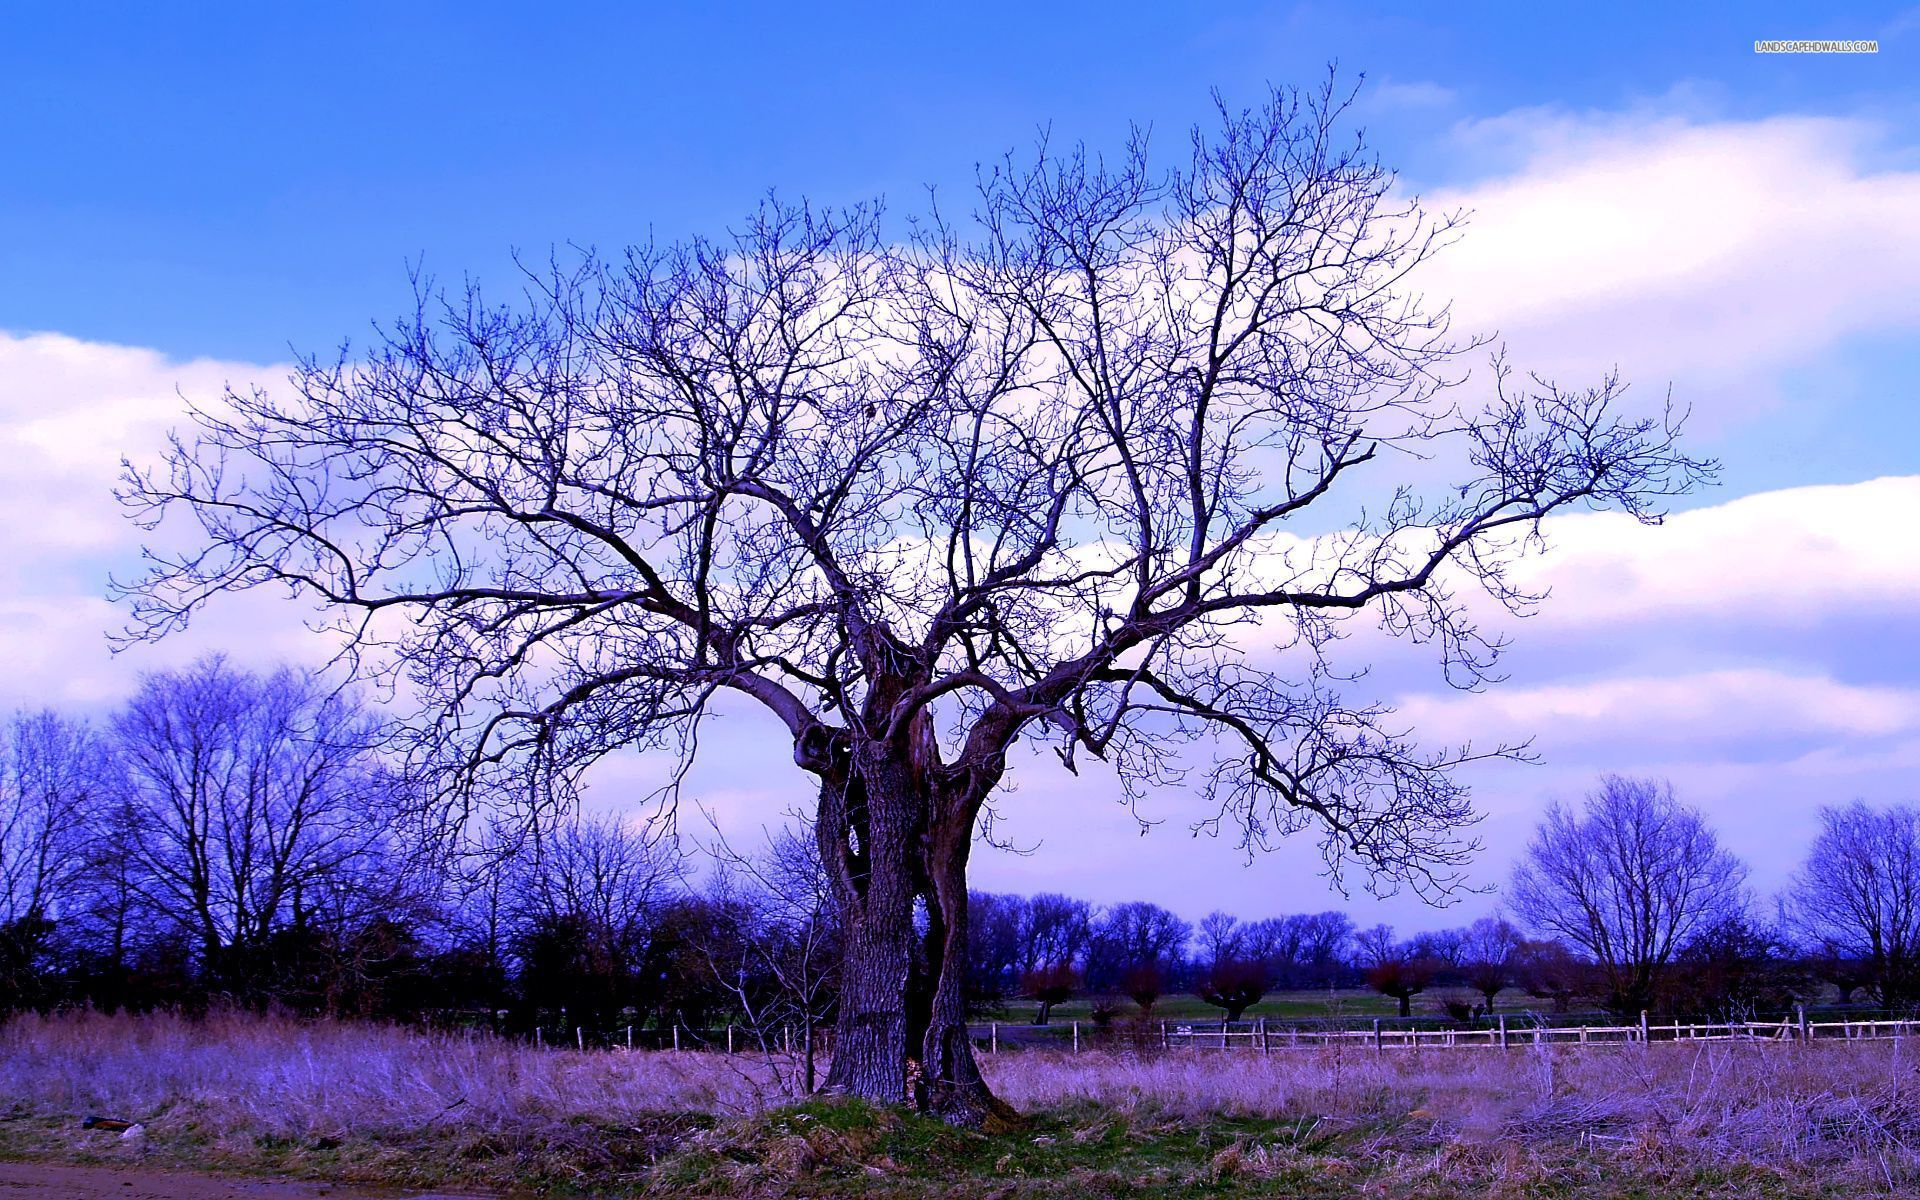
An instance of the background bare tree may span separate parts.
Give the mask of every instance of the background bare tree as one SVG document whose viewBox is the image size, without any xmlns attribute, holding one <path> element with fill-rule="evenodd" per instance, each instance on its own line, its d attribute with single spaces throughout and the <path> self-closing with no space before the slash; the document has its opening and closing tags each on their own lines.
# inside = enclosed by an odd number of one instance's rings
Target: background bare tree
<svg viewBox="0 0 1920 1200">
<path fill-rule="evenodd" d="M 1415 942 L 1397 940 L 1390 925 L 1380 924 L 1359 932 L 1354 939 L 1367 986 L 1397 1001 L 1399 1017 L 1410 1017 L 1412 997 L 1425 991 L 1433 982 L 1440 965 L 1437 961 L 1422 954 Z"/>
<path fill-rule="evenodd" d="M 0 730 L 0 924 L 53 915 L 58 900 L 69 896 L 76 876 L 84 870 L 88 856 L 88 835 L 96 810 L 112 802 L 106 747 L 88 725 L 49 710 L 17 713 Z"/>
<path fill-rule="evenodd" d="M 1247 947 L 1248 929 L 1236 915 L 1217 910 L 1205 915 L 1195 928 L 1194 938 L 1200 965 L 1209 967 L 1240 958 Z"/>
<path fill-rule="evenodd" d="M 836 998 L 840 932 L 835 914 L 832 883 L 820 861 L 817 840 L 788 826 L 771 833 L 762 852 L 752 855 L 737 853 L 722 838 L 717 845 L 722 869 L 718 889 L 726 901 L 723 908 L 734 924 L 727 942 L 733 957 L 715 956 L 714 971 L 734 992 L 764 1053 L 792 1053 L 795 1066 L 792 1091 L 805 1096 L 817 1088 L 817 1027 L 832 1016 Z M 772 985 L 756 995 L 746 979 L 756 974 Z"/>
<path fill-rule="evenodd" d="M 204 967 L 217 975 L 230 969 L 236 986 L 244 988 L 252 959 L 282 925 L 301 925 L 332 877 L 344 871 L 388 829 L 384 814 L 394 804 L 372 752 L 378 741 L 377 725 L 357 703 L 307 674 L 287 669 L 256 677 L 212 657 L 184 670 L 150 674 L 112 724 L 128 794 L 126 846 L 133 859 L 133 883 L 147 902 L 193 942 Z"/>
<path fill-rule="evenodd" d="M 1089 940 L 1087 974 L 1091 985 L 1101 990 L 1118 990 L 1139 999 L 1150 979 L 1156 995 L 1173 987 L 1184 961 L 1192 926 L 1173 912 L 1151 902 L 1137 901 L 1111 905 L 1099 913 Z"/>
<path fill-rule="evenodd" d="M 47 973 L 42 959 L 61 918 L 72 917 L 80 881 L 91 857 L 97 810 L 111 802 L 107 754 L 99 738 L 84 724 L 47 710 L 18 713 L 0 729 L 0 1012 L 42 1001 L 40 981 Z"/>
<path fill-rule="evenodd" d="M 1783 908 L 1794 929 L 1834 958 L 1863 966 L 1867 985 L 1881 1005 L 1895 1009 L 1920 1002 L 1920 811 L 1904 804 L 1877 810 L 1857 802 L 1821 810 L 1821 831 L 1812 844 L 1806 860 L 1783 897 Z"/>
<path fill-rule="evenodd" d="M 1245 933 L 1252 952 L 1267 964 L 1276 985 L 1290 987 L 1329 986 L 1341 972 L 1349 956 L 1354 930 L 1353 919 L 1336 910 L 1313 914 L 1296 914 L 1250 922 Z"/>
<path fill-rule="evenodd" d="M 625 1008 L 645 1006 L 653 941 L 669 902 L 680 897 L 684 866 L 677 844 L 612 815 L 576 815 L 549 825 L 536 825 L 524 833 L 527 843 L 514 858 L 516 892 L 513 939 L 523 962 L 522 998 L 536 1021 L 540 1011 L 565 1012 L 567 1024 L 607 1030 Z"/>
<path fill-rule="evenodd" d="M 1524 608 L 1504 569 L 1553 512 L 1615 506 L 1647 521 L 1709 468 L 1677 451 L 1672 419 L 1620 417 L 1618 380 L 1572 391 L 1500 370 L 1481 399 L 1460 399 L 1446 309 L 1422 306 L 1409 278 L 1456 233 L 1456 219 L 1425 215 L 1346 128 L 1333 87 L 1230 111 L 1170 171 L 1152 164 L 1144 136 L 1111 161 L 1050 147 L 983 173 L 970 226 L 932 216 L 890 243 L 876 213 L 767 204 L 730 236 L 528 273 L 523 304 L 429 298 L 357 361 L 305 361 L 286 396 L 229 395 L 154 469 L 129 469 L 123 498 L 149 526 L 182 509 L 199 531 L 130 591 L 136 633 L 163 636 L 220 593 L 260 586 L 289 589 L 330 606 L 365 672 L 392 677 L 419 706 L 416 752 L 458 784 L 449 812 L 491 783 L 562 801 L 587 765 L 618 747 L 694 752 L 693 728 L 722 692 L 751 699 L 782 722 L 819 793 L 815 827 L 845 933 L 833 1088 L 979 1123 L 996 1107 L 973 1061 L 965 1023 L 967 857 L 1018 745 L 1049 742 L 1068 766 L 1103 759 L 1129 798 L 1179 778 L 1198 787 L 1207 829 L 1234 828 L 1248 848 L 1318 829 L 1330 870 L 1358 863 L 1376 885 L 1446 890 L 1470 849 L 1459 831 L 1472 814 L 1453 768 L 1502 749 L 1421 748 L 1325 654 L 1354 617 L 1435 647 L 1457 683 L 1483 680 L 1498 648 L 1479 636 L 1452 588 L 1464 583 Z M 1282 666 L 1244 661 L 1253 641 L 1275 643 Z"/>
<path fill-rule="evenodd" d="M 1558 804 L 1551 807 L 1515 871 L 1509 896 L 1515 913 L 1533 929 L 1561 939 L 1589 955 L 1600 973 L 1609 1007 L 1627 1014 L 1653 1006 L 1661 972 L 1691 937 L 1743 909 L 1746 866 L 1724 849 L 1698 812 L 1679 803 L 1668 784 L 1652 780 L 1606 775 L 1578 814 Z"/>
<path fill-rule="evenodd" d="M 1053 968 L 1070 968 L 1085 962 L 1093 934 L 1094 915 L 1092 906 L 1086 901 L 1056 893 L 1044 892 L 1025 898 L 1021 906 L 1019 933 L 1021 947 L 1019 960 L 1022 974 Z"/>
<path fill-rule="evenodd" d="M 1518 930 L 1504 918 L 1486 917 L 1476 921 L 1464 931 L 1461 964 L 1462 976 L 1467 985 L 1484 998 L 1487 1013 L 1494 1012 L 1499 992 L 1517 983 L 1518 958 L 1523 940 Z"/>
</svg>

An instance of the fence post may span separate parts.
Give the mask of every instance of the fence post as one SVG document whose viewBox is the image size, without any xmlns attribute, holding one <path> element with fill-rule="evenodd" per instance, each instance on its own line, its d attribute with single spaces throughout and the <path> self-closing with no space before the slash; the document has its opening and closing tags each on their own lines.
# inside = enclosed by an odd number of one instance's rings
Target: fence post
<svg viewBox="0 0 1920 1200">
<path fill-rule="evenodd" d="M 1384 1049 L 1381 1021 L 1378 1017 L 1373 1020 L 1373 1038 L 1376 1052 L 1382 1052 Z"/>
<path fill-rule="evenodd" d="M 1804 1042 L 1810 1039 L 1810 1025 L 1804 1004 L 1796 1004 L 1796 1012 L 1798 1029 L 1800 1041 Z"/>
<path fill-rule="evenodd" d="M 537 1048 L 544 1048 L 544 1043 L 543 1032 L 540 1026 L 536 1023 L 535 1030 L 535 1038 Z"/>
<path fill-rule="evenodd" d="M 1537 1022 L 1533 1029 L 1533 1041 L 1536 1046 L 1542 1044 L 1542 1033 L 1543 1025 Z"/>
<path fill-rule="evenodd" d="M 1643 1044 L 1647 1044 L 1650 1040 L 1649 1015 L 1647 1010 L 1643 1009 L 1640 1013 L 1640 1039 Z"/>
<path fill-rule="evenodd" d="M 1072 1048 L 1074 1053 L 1078 1053 L 1080 1049 L 1080 1023 L 1076 1020 L 1072 1022 Z"/>
<path fill-rule="evenodd" d="M 633 1027 L 630 1023 L 626 1028 L 626 1044 L 629 1051 L 633 1050 Z"/>
<path fill-rule="evenodd" d="M 680 1038 L 680 1028 L 676 1020 L 672 1027 L 672 1039 L 673 1049 L 678 1052 L 681 1049 Z"/>
<path fill-rule="evenodd" d="M 1584 1025 L 1579 1028 L 1579 1037 L 1578 1039 L 1581 1044 L 1586 1044 L 1588 1040 L 1589 1027 Z"/>
<path fill-rule="evenodd" d="M 1263 1055 L 1270 1054 L 1271 1048 L 1266 1018 L 1262 1017 L 1258 1019 L 1258 1026 L 1261 1051 Z"/>
<path fill-rule="evenodd" d="M 577 1050 L 584 1051 L 584 1035 L 582 1027 L 576 1025 L 576 1044 Z"/>
<path fill-rule="evenodd" d="M 1160 1023 L 1161 1029 L 1163 1049 L 1170 1049 L 1171 1044 L 1168 1023 L 1164 1020 Z"/>
<path fill-rule="evenodd" d="M 1498 1035 L 1500 1048 L 1505 1049 L 1509 1046 L 1507 1019 L 1504 1013 L 1498 1016 Z"/>
<path fill-rule="evenodd" d="M 997 1022 L 993 1022 L 990 1027 L 990 1053 L 998 1053 L 998 1026 Z"/>
<path fill-rule="evenodd" d="M 734 1040 L 734 1026 L 730 1023 L 727 1027 L 727 1051 L 730 1055 L 734 1053 L 735 1049 Z"/>
</svg>

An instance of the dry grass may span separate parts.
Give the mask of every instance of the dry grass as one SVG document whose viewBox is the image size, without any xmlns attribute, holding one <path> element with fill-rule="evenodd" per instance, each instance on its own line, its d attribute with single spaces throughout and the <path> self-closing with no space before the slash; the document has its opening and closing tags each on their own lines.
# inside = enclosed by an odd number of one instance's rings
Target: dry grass
<svg viewBox="0 0 1920 1200">
<path fill-rule="evenodd" d="M 712 1054 L 547 1052 L 504 1041 L 354 1025 L 255 1018 L 21 1017 L 0 1028 L 0 1153 L 114 1161 L 142 1160 L 417 1184 L 509 1185 L 627 1193 L 729 1189 L 742 1194 L 970 1194 L 961 1180 L 1025 1179 L 1010 1195 L 1255 1194 L 1283 1185 L 1305 1195 L 1364 1181 L 1431 1194 L 1629 1195 L 1634 1187 L 1744 1196 L 1902 1194 L 1920 1180 L 1920 1085 L 1914 1049 L 1892 1042 L 1800 1046 L 1715 1043 L 1490 1051 L 1219 1053 L 1008 1053 L 985 1063 L 995 1090 L 1035 1117 L 1032 1130 L 995 1139 L 869 1113 L 828 1137 L 838 1118 L 817 1104 L 792 1111 L 767 1063 Z M 143 1121 L 147 1136 L 130 1141 L 79 1128 L 93 1114 Z"/>
<path fill-rule="evenodd" d="M 781 1098 L 755 1060 L 686 1052 L 584 1054 L 538 1050 L 506 1040 L 360 1024 L 222 1016 L 196 1022 L 168 1016 L 82 1015 L 56 1018 L 20 1017 L 0 1029 L 0 1094 L 39 1112 L 131 1114 L 142 1121 L 186 1105 L 201 1119 L 248 1132 L 284 1136 L 323 1136 L 434 1119 L 440 1114 L 459 1125 L 502 1131 L 524 1123 L 583 1118 L 623 1122 L 666 1113 L 751 1111 Z"/>
<path fill-rule="evenodd" d="M 1090 1104 L 1116 1113 L 1144 1109 L 1195 1118 L 1222 1116 L 1359 1125 L 1411 1119 L 1439 1142 L 1470 1144 L 1498 1139 L 1537 1146 L 1563 1142 L 1690 1155 L 1709 1161 L 1842 1167 L 1893 1182 L 1920 1176 L 1920 1048 L 1893 1041 L 1796 1045 L 1705 1041 L 1632 1046 L 1531 1048 L 1504 1052 L 1481 1048 L 1378 1053 L 1368 1050 L 1278 1053 L 1269 1058 L 1200 1052 L 1127 1059 L 1101 1055 L 1007 1055 L 992 1065 L 995 1090 L 1024 1110 Z"/>
</svg>

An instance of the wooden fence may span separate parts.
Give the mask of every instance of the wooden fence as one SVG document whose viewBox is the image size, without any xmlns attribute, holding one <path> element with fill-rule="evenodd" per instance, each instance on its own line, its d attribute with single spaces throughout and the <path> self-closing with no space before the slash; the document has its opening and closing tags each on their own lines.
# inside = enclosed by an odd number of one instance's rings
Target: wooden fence
<svg viewBox="0 0 1920 1200">
<path fill-rule="evenodd" d="M 1803 1013 L 1782 1019 L 1705 1023 L 1653 1023 L 1644 1013 L 1639 1023 L 1627 1025 L 1554 1025 L 1532 1020 L 1512 1021 L 1501 1015 L 1485 1026 L 1435 1029 L 1389 1027 L 1376 1019 L 1371 1028 L 1327 1029 L 1271 1024 L 1263 1020 L 1240 1023 L 1160 1022 L 1156 1025 L 1133 1025 L 1121 1031 L 1087 1028 L 1075 1021 L 1048 1038 L 1059 1049 L 1077 1050 L 1111 1040 L 1174 1049 L 1270 1053 L 1294 1049 L 1358 1048 L 1382 1051 L 1445 1048 L 1513 1049 L 1553 1045 L 1608 1045 L 1716 1041 L 1792 1042 L 1894 1039 L 1920 1034 L 1920 1020 L 1861 1020 L 1811 1021 Z M 1002 1028 L 1012 1035 L 1004 1039 L 1007 1049 L 1032 1047 L 1031 1027 L 994 1024 L 975 1032 L 980 1048 L 995 1053 L 1003 1048 Z"/>
<path fill-rule="evenodd" d="M 991 1053 L 1045 1048 L 1063 1051 L 1116 1047 L 1195 1051 L 1273 1053 L 1299 1049 L 1349 1048 L 1375 1051 L 1468 1048 L 1514 1049 L 1546 1046 L 1623 1045 L 1669 1042 L 1741 1041 L 1771 1043 L 1880 1040 L 1920 1036 L 1920 1018 L 1811 1020 L 1804 1011 L 1785 1018 L 1712 1023 L 1651 1022 L 1645 1013 L 1639 1022 L 1626 1025 L 1555 1025 L 1536 1018 L 1498 1015 L 1485 1025 L 1428 1028 L 1397 1026 L 1378 1018 L 1368 1027 L 1326 1028 L 1267 1022 L 1132 1022 L 1104 1027 L 1077 1021 L 1048 1026 L 995 1022 L 971 1027 L 976 1048 Z M 527 1040 L 552 1049 L 657 1049 L 793 1053 L 802 1047 L 801 1033 L 791 1028 L 757 1032 L 738 1025 L 707 1029 L 636 1030 L 632 1025 L 604 1033 L 567 1025 L 550 1033 L 543 1026 L 534 1028 Z M 830 1027 L 815 1030 L 815 1049 L 830 1054 L 832 1031 Z"/>
</svg>

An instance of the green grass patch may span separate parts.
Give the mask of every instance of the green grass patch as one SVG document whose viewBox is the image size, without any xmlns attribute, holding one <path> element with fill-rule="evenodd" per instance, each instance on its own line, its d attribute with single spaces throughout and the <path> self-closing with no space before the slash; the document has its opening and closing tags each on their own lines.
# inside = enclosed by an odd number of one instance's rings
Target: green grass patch
<svg viewBox="0 0 1920 1200">
<path fill-rule="evenodd" d="M 575 1120 L 507 1135 L 448 1129 L 371 1129 L 343 1139 L 256 1138 L 224 1141 L 197 1134 L 192 1122 L 156 1121 L 156 1131 L 133 1141 L 15 1112 L 0 1118 L 0 1156 L 296 1176 L 409 1188 L 481 1188 L 505 1194 L 568 1197 L 837 1197 L 982 1200 L 1290 1197 L 1318 1200 L 1365 1195 L 1476 1198 L 1500 1196 L 1590 1200 L 1632 1200 L 1680 1195 L 1749 1200 L 1793 1200 L 1874 1194 L 1859 1183 L 1753 1165 L 1691 1160 L 1650 1147 L 1604 1151 L 1572 1141 L 1531 1147 L 1437 1136 L 1433 1123 L 1410 1115 L 1349 1121 L 1182 1115 L 1148 1104 L 1118 1110 L 1083 1104 L 1032 1114 L 1018 1130 L 995 1134 L 956 1130 L 930 1118 L 853 1101 L 816 1100 L 735 1120 L 668 1116 L 646 1128 Z"/>
</svg>

